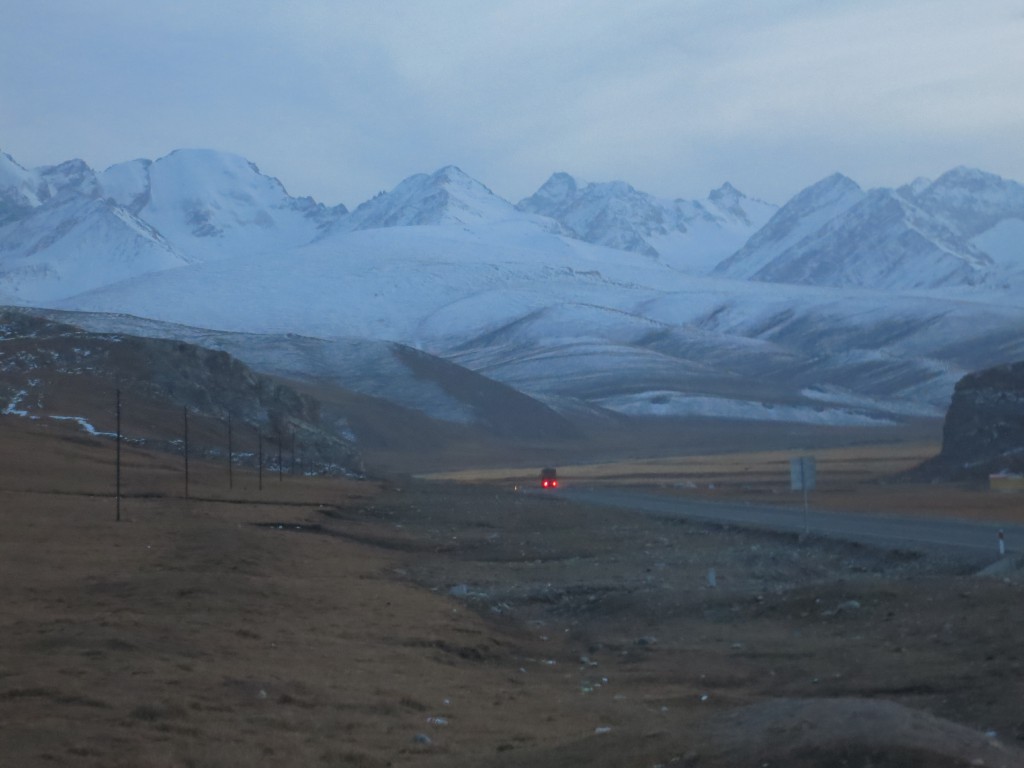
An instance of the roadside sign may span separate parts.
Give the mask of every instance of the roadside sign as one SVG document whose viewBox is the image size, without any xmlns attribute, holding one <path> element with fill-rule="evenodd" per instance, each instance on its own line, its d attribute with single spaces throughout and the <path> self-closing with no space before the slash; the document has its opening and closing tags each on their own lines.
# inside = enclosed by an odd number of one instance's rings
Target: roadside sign
<svg viewBox="0 0 1024 768">
<path fill-rule="evenodd" d="M 814 490 L 816 482 L 816 464 L 814 456 L 803 456 L 790 459 L 791 490 L 798 491 L 800 490 L 805 491 Z"/>
<path fill-rule="evenodd" d="M 809 522 L 808 491 L 815 489 L 816 477 L 816 464 L 814 456 L 803 456 L 790 459 L 791 483 L 791 490 L 803 491 L 804 523 L 804 536 L 808 534 L 810 529 Z"/>
</svg>

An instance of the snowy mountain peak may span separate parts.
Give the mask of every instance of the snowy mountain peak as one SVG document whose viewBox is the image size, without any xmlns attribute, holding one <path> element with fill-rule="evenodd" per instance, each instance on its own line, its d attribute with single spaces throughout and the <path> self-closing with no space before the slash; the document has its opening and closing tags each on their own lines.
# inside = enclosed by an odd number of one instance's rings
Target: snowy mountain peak
<svg viewBox="0 0 1024 768">
<path fill-rule="evenodd" d="M 235 208 L 237 202 L 252 204 L 266 200 L 277 201 L 288 196 L 282 184 L 275 178 L 264 176 L 255 164 L 240 156 L 206 149 L 179 149 L 154 162 L 149 169 L 155 204 L 175 205 L 188 196 L 189 201 L 200 201 L 213 208 Z"/>
<path fill-rule="evenodd" d="M 39 175 L 53 196 L 67 189 L 71 189 L 79 193 L 92 194 L 96 191 L 96 174 L 83 160 L 73 159 L 54 166 L 39 168 Z"/>
<path fill-rule="evenodd" d="M 448 165 L 430 174 L 416 174 L 405 179 L 389 192 L 380 194 L 358 206 L 352 213 L 337 222 L 332 231 L 350 231 L 399 226 L 413 226 L 447 224 L 473 224 L 523 218 L 511 203 L 496 195 L 484 185 L 454 165 Z"/>
<path fill-rule="evenodd" d="M 855 181 L 841 173 L 836 172 L 807 188 L 795 197 L 793 201 L 800 201 L 811 197 L 818 198 L 840 195 L 856 192 L 862 192 L 861 188 Z"/>
<path fill-rule="evenodd" d="M 453 165 L 448 165 L 439 169 L 428 177 L 428 185 L 438 189 L 444 189 L 453 201 L 466 204 L 470 210 L 481 204 L 489 207 L 496 205 L 507 213 L 513 206 L 507 201 L 494 194 L 487 186 L 467 174 L 460 167 Z"/>
<path fill-rule="evenodd" d="M 993 186 L 1000 186 L 1006 182 L 1002 177 L 982 170 L 961 165 L 953 168 L 940 176 L 932 186 L 980 189 Z"/>
<path fill-rule="evenodd" d="M 556 172 L 540 187 L 534 195 L 520 202 L 519 207 L 526 211 L 532 208 L 551 207 L 559 205 L 574 198 L 579 187 L 577 179 L 565 172 Z"/>
<path fill-rule="evenodd" d="M 486 188 L 482 184 L 471 177 L 460 168 L 454 165 L 446 165 L 433 173 L 429 177 L 433 183 L 443 185 L 454 184 L 462 186 L 478 186 Z"/>
<path fill-rule="evenodd" d="M 816 211 L 822 211 L 825 216 L 829 216 L 847 208 L 864 197 L 865 193 L 856 182 L 841 174 L 835 173 L 801 191 L 780 209 L 773 219 L 787 220 L 796 215 L 806 216 Z"/>
<path fill-rule="evenodd" d="M 960 236 L 969 239 L 979 237 L 1001 222 L 1008 220 L 1024 220 L 1024 185 L 981 170 L 960 166 L 943 174 L 931 184 L 912 197 L 915 204 L 943 217 Z"/>
<path fill-rule="evenodd" d="M 0 152 L 0 225 L 20 217 L 32 208 L 40 204 L 39 193 L 40 180 L 38 174 L 24 168 L 6 153 Z"/>
<path fill-rule="evenodd" d="M 537 192 L 519 203 L 519 209 L 555 219 L 574 237 L 588 242 L 666 259 L 678 268 L 697 273 L 707 272 L 719 260 L 733 250 L 772 214 L 774 207 L 748 199 L 728 183 L 711 193 L 708 204 L 683 200 L 663 200 L 638 190 L 624 181 L 585 183 L 564 172 L 552 175 Z"/>
<path fill-rule="evenodd" d="M 709 192 L 708 199 L 713 201 L 726 200 L 733 201 L 747 198 L 746 196 L 727 181 L 718 188 Z"/>
<path fill-rule="evenodd" d="M 100 174 L 100 182 L 104 195 L 112 202 L 136 214 L 149 202 L 151 160 L 139 159 L 111 166 Z"/>
<path fill-rule="evenodd" d="M 58 164 L 29 170 L 24 168 L 6 153 L 0 153 L 0 224 L 18 219 L 30 214 L 33 209 L 57 198 L 81 197 L 92 198 L 99 196 L 99 189 L 95 173 L 83 160 L 75 159 Z"/>
<path fill-rule="evenodd" d="M 880 187 L 864 194 L 854 182 L 840 175 L 832 175 L 795 196 L 745 246 L 715 269 L 720 276 L 800 284 L 878 289 L 926 289 L 985 284 L 1009 285 L 1024 273 L 1024 261 L 1018 244 L 1024 231 L 1024 186 L 975 169 L 960 167 L 947 172 L 934 182 L 918 181 L 895 190 Z"/>
<path fill-rule="evenodd" d="M 813 240 L 823 226 L 863 199 L 865 194 L 855 182 L 840 173 L 835 173 L 801 191 L 775 213 L 767 223 L 751 237 L 742 248 L 719 264 L 713 271 L 717 275 L 750 280 L 776 259 L 805 240 Z"/>
<path fill-rule="evenodd" d="M 749 224 L 749 218 L 742 204 L 749 199 L 729 182 L 725 182 L 722 186 L 710 192 L 708 196 L 709 202 L 715 207 L 732 218 Z"/>
<path fill-rule="evenodd" d="M 312 241 L 323 228 L 347 213 L 343 206 L 329 209 L 311 199 L 290 197 L 280 180 L 262 174 L 255 164 L 241 156 L 209 149 L 179 149 L 155 161 L 136 160 L 116 165 L 104 171 L 99 180 L 104 194 L 119 205 L 150 223 L 181 251 L 205 260 L 219 258 L 243 250 L 253 253 L 292 248 Z"/>
<path fill-rule="evenodd" d="M 987 256 L 957 236 L 942 217 L 910 203 L 892 189 L 876 189 L 824 226 L 816 235 L 813 242 L 803 243 L 778 258 L 759 273 L 756 278 L 770 281 L 879 289 L 934 288 L 951 285 L 971 285 L 982 281 L 990 261 Z"/>
<path fill-rule="evenodd" d="M 1008 199 L 1013 205 L 1019 201 L 1024 190 L 1024 186 L 1014 181 L 1007 180 L 995 174 L 975 169 L 960 166 L 943 174 L 920 193 L 918 197 L 936 202 L 942 201 L 961 206 L 969 202 L 975 209 L 984 204 L 992 204 L 1005 205 Z"/>
<path fill-rule="evenodd" d="M 533 195 L 521 201 L 518 206 L 520 210 L 547 216 L 556 220 L 573 236 L 584 241 L 635 252 L 654 257 L 660 255 L 646 238 L 652 235 L 663 235 L 676 228 L 676 222 L 669 206 L 621 181 L 579 184 L 570 174 L 560 173 L 554 175 Z"/>
</svg>

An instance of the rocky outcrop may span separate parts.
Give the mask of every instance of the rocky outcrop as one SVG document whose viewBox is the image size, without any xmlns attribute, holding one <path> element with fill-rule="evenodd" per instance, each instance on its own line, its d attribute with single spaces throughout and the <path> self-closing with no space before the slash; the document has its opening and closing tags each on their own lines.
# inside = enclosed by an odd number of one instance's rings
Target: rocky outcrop
<svg viewBox="0 0 1024 768">
<path fill-rule="evenodd" d="M 33 316 L 27 311 L 5 308 L 0 309 L 0 415 L 27 418 L 46 424 L 73 422 L 95 437 L 111 437 L 115 428 L 115 393 L 119 390 L 122 409 L 122 436 L 132 444 L 175 452 L 181 450 L 186 411 L 188 416 L 191 455 L 213 459 L 227 455 L 227 423 L 231 422 L 234 463 L 253 466 L 262 449 L 265 467 L 277 468 L 278 460 L 286 470 L 335 474 L 363 474 L 360 452 L 343 427 L 322 416 L 320 403 L 279 381 L 258 374 L 227 353 L 177 341 L 88 332 L 77 327 Z"/>
<path fill-rule="evenodd" d="M 979 479 L 1001 471 L 1024 472 L 1024 361 L 988 369 L 965 376 L 957 383 L 943 429 L 943 443 L 940 455 L 923 465 L 918 471 L 925 477 L 950 480 Z"/>
</svg>

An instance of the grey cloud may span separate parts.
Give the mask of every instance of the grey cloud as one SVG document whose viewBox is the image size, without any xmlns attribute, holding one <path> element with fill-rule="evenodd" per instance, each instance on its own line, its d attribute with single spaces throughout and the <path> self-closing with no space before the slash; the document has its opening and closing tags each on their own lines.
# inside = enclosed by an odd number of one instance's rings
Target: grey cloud
<svg viewBox="0 0 1024 768">
<path fill-rule="evenodd" d="M 1017 2 L 998 0 L 969 7 L 958 0 L 779 1 L 643 0 L 627 5 L 611 0 L 529 0 L 500 4 L 455 0 L 421 3 L 309 0 L 290 2 L 153 2 L 14 0 L 0 30 L 0 147 L 30 166 L 79 156 L 98 167 L 138 156 L 156 157 L 180 146 L 207 146 L 242 153 L 284 181 L 290 191 L 352 206 L 410 174 L 454 163 L 513 201 L 530 193 L 555 169 L 597 180 L 620 178 L 658 195 L 699 196 L 728 178 L 745 191 L 777 202 L 838 169 L 865 185 L 896 184 L 959 164 L 975 164 L 1010 177 L 1024 178 L 1018 138 L 1024 128 L 1024 46 L 1018 45 L 1024 25 Z"/>
</svg>

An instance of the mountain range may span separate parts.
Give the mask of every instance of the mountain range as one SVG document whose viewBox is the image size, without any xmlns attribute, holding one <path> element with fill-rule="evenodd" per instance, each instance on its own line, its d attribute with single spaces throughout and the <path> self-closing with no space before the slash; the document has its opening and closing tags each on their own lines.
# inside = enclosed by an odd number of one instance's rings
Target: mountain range
<svg viewBox="0 0 1024 768">
<path fill-rule="evenodd" d="M 854 182 L 838 173 L 799 193 L 738 251 L 712 270 L 718 276 L 797 284 L 890 289 L 907 289 L 984 285 L 1000 289 L 1020 284 L 1024 261 L 1021 257 L 1020 235 L 1024 234 L 1024 186 L 980 171 L 957 167 L 932 182 L 921 180 L 900 188 L 864 191 Z"/>
<path fill-rule="evenodd" d="M 870 425 L 941 417 L 957 380 L 966 371 L 1023 358 L 1024 186 L 978 170 L 957 167 L 933 181 L 919 179 L 899 188 L 866 190 L 840 174 L 823 179 L 779 207 L 747 197 L 727 182 L 700 201 L 656 198 L 620 181 L 590 184 L 563 172 L 552 175 L 536 193 L 513 205 L 454 166 L 414 176 L 350 211 L 294 196 L 244 158 L 210 150 L 179 150 L 155 161 L 135 160 L 96 173 L 80 160 L 30 170 L 0 152 L 0 303 L 73 312 L 82 327 L 198 341 L 229 351 L 258 371 L 342 385 L 448 421 L 498 425 L 500 392 L 534 400 L 537 426 L 553 418 L 706 417 L 784 423 Z M 473 397 L 472 375 L 505 387 L 482 399 Z"/>
</svg>

